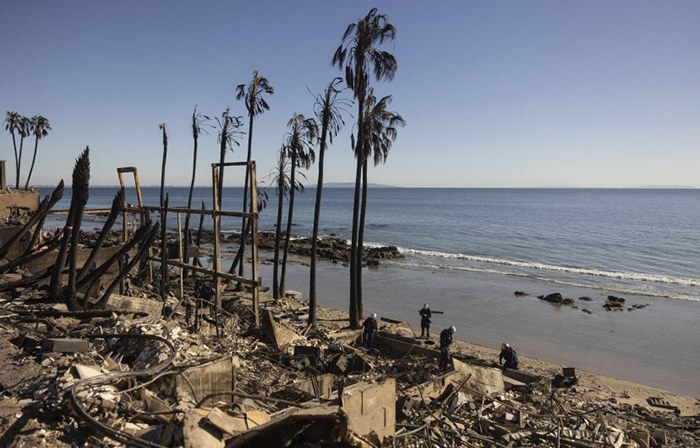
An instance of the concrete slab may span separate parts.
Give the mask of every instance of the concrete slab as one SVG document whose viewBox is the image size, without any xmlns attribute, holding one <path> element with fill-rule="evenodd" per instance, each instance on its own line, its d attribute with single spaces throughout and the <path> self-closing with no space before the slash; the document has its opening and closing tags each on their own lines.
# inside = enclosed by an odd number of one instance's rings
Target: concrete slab
<svg viewBox="0 0 700 448">
<path fill-rule="evenodd" d="M 85 352 L 90 350 L 90 342 L 86 340 L 74 338 L 49 338 L 42 341 L 42 351 L 69 353 L 80 352 Z"/>
<path fill-rule="evenodd" d="M 137 297 L 132 297 L 116 294 L 112 294 L 107 301 L 105 308 L 112 310 L 126 310 L 138 313 L 146 314 L 152 317 L 160 317 L 162 313 L 163 303 L 159 301 Z"/>
<path fill-rule="evenodd" d="M 466 385 L 473 390 L 475 390 L 482 394 L 505 393 L 505 387 L 501 369 L 476 366 L 464 363 L 454 358 L 453 360 L 455 371 L 459 372 L 465 376 L 470 374 L 472 375 Z"/>
</svg>

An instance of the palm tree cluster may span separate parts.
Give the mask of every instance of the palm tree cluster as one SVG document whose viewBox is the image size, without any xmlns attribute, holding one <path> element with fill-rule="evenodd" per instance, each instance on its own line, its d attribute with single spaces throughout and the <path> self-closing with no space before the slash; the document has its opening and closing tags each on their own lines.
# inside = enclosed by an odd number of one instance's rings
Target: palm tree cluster
<svg viewBox="0 0 700 448">
<path fill-rule="evenodd" d="M 309 324 L 316 325 L 316 259 L 326 151 L 345 124 L 344 117 L 352 104 L 357 104 L 357 115 L 350 142 L 356 161 L 350 265 L 350 326 L 357 329 L 363 314 L 362 277 L 364 228 L 368 190 L 368 161 L 371 157 L 375 164 L 384 163 L 397 136 L 397 128 L 406 124 L 399 114 L 389 110 L 391 96 L 376 97 L 372 82 L 389 81 L 394 78 L 397 68 L 395 56 L 380 47 L 395 40 L 396 28 L 373 7 L 366 16 L 348 26 L 332 59 L 332 64 L 345 72 L 345 78 L 333 78 L 321 94 L 313 95 L 313 118 L 294 111 L 288 123 L 278 155 L 278 163 L 271 176 L 271 183 L 278 196 L 277 222 L 273 279 L 273 294 L 275 299 L 284 298 L 286 291 L 286 270 L 293 220 L 295 192 L 304 192 L 299 178 L 306 178 L 301 170 L 308 170 L 315 161 L 318 150 L 318 177 L 314 212 L 309 293 Z M 200 136 L 210 128 L 218 127 L 219 160 L 215 202 L 220 210 L 223 200 L 224 170 L 227 153 L 237 146 L 242 136 L 243 116 L 235 116 L 229 108 L 213 120 L 197 111 L 195 106 L 191 121 L 193 144 L 192 176 L 187 207 L 191 211 Z M 253 204 L 249 204 L 249 191 L 252 175 L 252 154 L 254 122 L 270 108 L 266 98 L 275 93 L 269 81 L 256 70 L 248 84 L 238 84 L 235 90 L 236 99 L 244 101 L 248 119 L 246 169 L 242 211 L 253 212 Z M 34 165 L 39 140 L 47 135 L 51 128 L 47 119 L 39 115 L 30 119 L 8 111 L 5 128 L 11 133 L 15 150 L 16 189 L 19 183 L 24 138 L 35 135 L 34 155 L 25 188 L 27 188 Z M 238 275 L 243 278 L 246 240 L 253 230 L 249 220 L 242 219 L 240 248 L 230 268 L 231 273 L 238 267 Z M 164 123 L 159 125 L 163 141 L 160 204 L 167 209 L 168 198 L 164 194 L 168 141 L 167 127 Z M 75 193 L 68 222 L 79 226 L 87 193 Z M 74 184 L 87 186 L 89 178 L 89 162 L 87 148 L 77 163 L 76 173 L 86 178 L 75 179 Z M 72 291 L 79 279 L 72 278 L 69 287 L 71 306 L 77 306 Z M 185 252 L 190 244 L 188 211 L 185 223 Z M 286 230 L 281 229 L 285 198 L 288 198 Z M 354 101 L 343 96 L 344 84 L 351 90 Z M 66 247 L 62 247 L 60 266 L 65 265 Z M 51 283 L 54 290 L 59 287 L 55 277 Z"/>
<path fill-rule="evenodd" d="M 15 160 L 15 172 L 16 176 L 15 185 L 15 189 L 19 189 L 21 170 L 21 164 L 23 156 L 23 147 L 24 139 L 33 135 L 35 140 L 32 160 L 25 184 L 24 189 L 28 189 L 35 164 L 39 140 L 47 136 L 50 130 L 52 130 L 48 119 L 38 114 L 30 118 L 13 111 L 6 111 L 5 128 L 12 136 Z M 16 141 L 19 136 L 19 149 Z"/>
<path fill-rule="evenodd" d="M 350 290 L 349 311 L 351 328 L 358 328 L 363 312 L 362 281 L 362 260 L 364 225 L 367 195 L 367 160 L 373 151 L 375 164 L 385 161 L 396 135 L 396 127 L 405 125 L 404 120 L 396 113 L 385 110 L 392 97 L 385 97 L 377 102 L 369 82 L 373 77 L 375 81 L 393 80 L 398 66 L 395 58 L 391 53 L 380 48 L 381 44 L 393 42 L 396 35 L 396 29 L 388 20 L 386 16 L 379 14 L 376 8 L 372 8 L 365 17 L 348 26 L 332 59 L 332 63 L 345 71 L 345 82 L 352 91 L 358 107 L 357 113 L 356 136 L 353 137 L 352 144 L 356 159 L 356 170 L 350 262 Z"/>
<path fill-rule="evenodd" d="M 350 326 L 357 329 L 363 316 L 362 278 L 364 228 L 368 190 L 368 160 L 372 159 L 375 165 L 386 161 L 399 127 L 406 124 L 399 114 L 389 110 L 392 96 L 376 97 L 372 82 L 389 81 L 394 78 L 397 68 L 395 56 L 380 47 L 395 40 L 396 28 L 373 7 L 366 16 L 348 26 L 332 59 L 332 64 L 345 72 L 345 78 L 335 77 L 320 94 L 314 95 L 313 110 L 315 117 L 307 117 L 295 111 L 287 124 L 287 130 L 278 153 L 278 163 L 269 176 L 271 185 L 278 195 L 278 202 L 272 287 L 274 299 L 278 300 L 286 296 L 286 271 L 293 220 L 295 192 L 303 192 L 304 187 L 300 180 L 306 177 L 300 169 L 308 170 L 315 161 L 318 149 L 318 176 L 313 224 L 309 294 L 309 324 L 315 326 L 317 300 L 316 287 L 317 247 L 323 186 L 325 153 L 346 122 L 343 117 L 353 103 L 357 105 L 357 118 L 350 141 L 356 160 L 350 264 Z M 254 208 L 248 202 L 252 163 L 253 131 L 256 119 L 271 108 L 266 99 L 275 92 L 268 79 L 255 70 L 250 83 L 236 85 L 236 99 L 244 101 L 248 117 L 246 169 L 243 197 L 243 210 L 250 212 Z M 229 107 L 215 121 L 218 128 L 219 156 L 219 172 L 217 182 L 217 204 L 221 208 L 224 180 L 224 168 L 226 154 L 238 145 L 242 134 L 243 116 L 234 116 Z M 200 114 L 195 107 L 192 117 L 192 133 L 194 144 L 193 167 L 188 206 L 189 210 L 194 186 L 199 136 L 209 127 L 209 117 Z M 242 218 L 241 243 L 229 270 L 243 278 L 246 240 L 251 233 L 250 222 Z M 344 84 L 351 90 L 354 101 L 343 96 Z M 283 230 L 284 200 L 288 199 L 285 228 Z M 189 215 L 185 224 L 185 239 L 189 242 Z M 167 138 L 163 124 L 164 160 L 167 148 Z"/>
</svg>

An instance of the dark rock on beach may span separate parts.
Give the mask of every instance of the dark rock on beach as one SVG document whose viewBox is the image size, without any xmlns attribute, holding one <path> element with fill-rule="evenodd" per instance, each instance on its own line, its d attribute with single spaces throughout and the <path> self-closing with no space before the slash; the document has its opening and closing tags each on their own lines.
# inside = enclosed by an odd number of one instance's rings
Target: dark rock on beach
<svg viewBox="0 0 700 448">
<path fill-rule="evenodd" d="M 583 296 L 578 299 L 581 301 L 592 301 L 592 298 L 588 296 Z"/>
<path fill-rule="evenodd" d="M 562 293 L 553 293 L 546 296 L 541 296 L 537 297 L 539 298 L 550 303 L 554 303 L 561 304 L 564 300 L 562 295 L 560 294 Z"/>
<path fill-rule="evenodd" d="M 527 296 L 528 294 L 522 291 L 515 291 L 514 295 L 518 297 L 520 297 Z"/>
</svg>

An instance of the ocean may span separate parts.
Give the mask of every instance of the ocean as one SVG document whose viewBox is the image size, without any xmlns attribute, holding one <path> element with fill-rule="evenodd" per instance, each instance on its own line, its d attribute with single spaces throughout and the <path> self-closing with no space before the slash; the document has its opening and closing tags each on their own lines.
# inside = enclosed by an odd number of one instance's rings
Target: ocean
<svg viewBox="0 0 700 448">
<path fill-rule="evenodd" d="M 367 269 L 364 275 L 365 311 L 404 320 L 418 328 L 418 309 L 427 301 L 433 310 L 446 311 L 433 319 L 434 333 L 454 323 L 458 338 L 495 348 L 506 341 L 514 345 L 518 353 L 605 374 L 700 398 L 697 370 L 700 366 L 700 330 L 696 323 L 700 315 L 700 189 L 503 189 L 385 188 L 370 188 L 365 236 L 366 245 L 396 245 L 405 258 L 384 262 L 379 268 Z M 353 188 L 325 188 L 323 196 L 320 234 L 350 238 Z M 324 262 L 318 273 L 319 305 L 347 309 L 349 277 L 346 267 Z M 313 219 L 315 188 L 296 195 L 293 233 L 297 236 L 310 236 Z M 92 187 L 88 208 L 109 208 L 118 187 Z M 308 295 L 308 266 L 296 265 L 289 270 L 288 287 Z M 259 230 L 274 230 L 277 196 L 269 190 L 267 207 L 260 212 Z M 592 314 L 568 307 L 549 304 L 536 297 L 556 292 L 573 299 L 580 308 L 588 307 Z M 240 210 L 242 188 L 225 188 L 224 210 Z M 170 207 L 186 206 L 188 191 L 186 187 L 167 187 Z M 627 299 L 625 312 L 611 312 L 601 308 L 609 294 Z M 212 201 L 210 188 L 195 188 L 193 205 L 199 209 L 203 200 L 210 209 Z M 142 188 L 145 204 L 158 205 L 159 187 Z M 87 217 L 82 229 L 100 228 L 105 217 Z M 221 228 L 228 232 L 240 231 L 239 221 L 224 219 Z M 67 209 L 71 200 L 69 191 L 55 209 Z M 57 214 L 46 226 L 61 226 L 65 218 Z M 271 267 L 262 265 L 263 283 L 271 277 Z M 129 203 L 137 203 L 134 191 L 128 191 Z M 528 295 L 518 298 L 513 292 L 523 291 Z M 581 296 L 591 297 L 591 301 L 579 301 Z M 211 228 L 210 217 L 204 223 Z M 175 219 L 168 224 L 175 229 Z"/>
</svg>

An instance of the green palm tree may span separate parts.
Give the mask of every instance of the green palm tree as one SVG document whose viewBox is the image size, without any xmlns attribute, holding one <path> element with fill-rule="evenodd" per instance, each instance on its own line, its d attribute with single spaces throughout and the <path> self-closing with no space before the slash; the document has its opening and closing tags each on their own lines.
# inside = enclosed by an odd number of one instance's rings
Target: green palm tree
<svg viewBox="0 0 700 448">
<path fill-rule="evenodd" d="M 317 95 L 315 101 L 315 115 L 321 123 L 321 136 L 319 142 L 318 174 L 314 214 L 310 268 L 309 305 L 308 324 L 316 325 L 316 307 L 317 303 L 316 288 L 316 277 L 317 245 L 324 173 L 324 158 L 328 141 L 332 144 L 333 138 L 337 135 L 344 124 L 342 114 L 349 101 L 337 96 L 342 92 L 338 85 L 342 83 L 342 78 L 336 78 L 331 81 L 322 95 Z"/>
<path fill-rule="evenodd" d="M 6 114 L 5 125 L 5 129 L 11 133 L 12 137 L 14 151 L 15 161 L 15 168 L 17 176 L 17 187 L 18 189 L 19 175 L 19 155 L 17 146 L 16 137 L 15 133 L 20 126 L 21 121 L 22 117 L 19 113 L 12 111 L 7 111 Z"/>
<path fill-rule="evenodd" d="M 30 120 L 30 131 L 35 137 L 35 145 L 31 165 L 25 185 L 25 190 L 27 189 L 32 175 L 35 164 L 39 140 L 47 136 L 50 130 L 52 130 L 48 120 L 44 117 L 37 114 Z"/>
<path fill-rule="evenodd" d="M 313 148 L 316 144 L 318 136 L 318 126 L 316 122 L 313 118 L 306 118 L 301 114 L 294 113 L 287 125 L 290 130 L 287 136 L 285 147 L 287 156 L 290 160 L 290 185 L 293 187 L 297 186 L 296 175 L 296 167 L 308 169 L 315 160 L 315 153 Z M 294 198 L 295 188 L 291 188 L 289 193 L 289 203 L 282 266 L 282 271 L 280 279 L 280 294 L 283 298 L 286 293 L 286 268 L 292 227 L 294 203 Z"/>
<path fill-rule="evenodd" d="M 353 148 L 357 161 L 353 209 L 353 217 L 350 262 L 350 327 L 354 329 L 359 328 L 361 316 L 360 312 L 362 297 L 362 292 L 357 283 L 357 274 L 362 268 L 357 266 L 358 253 L 363 249 L 358 246 L 360 194 L 362 171 L 366 161 L 362 153 L 361 143 L 364 139 L 363 135 L 364 129 L 363 120 L 366 99 L 370 86 L 369 82 L 372 75 L 377 81 L 394 79 L 397 68 L 396 58 L 389 52 L 382 50 L 377 46 L 394 41 L 396 34 L 396 28 L 389 23 L 387 17 L 378 13 L 377 8 L 372 8 L 365 17 L 348 26 L 332 59 L 332 64 L 345 71 L 345 81 L 352 90 L 358 106 L 357 133 L 357 140 Z"/>
<path fill-rule="evenodd" d="M 374 165 L 385 163 L 394 141 L 397 137 L 398 132 L 397 128 L 405 126 L 405 121 L 398 113 L 387 110 L 392 98 L 389 94 L 378 101 L 371 88 L 366 103 L 366 112 L 363 119 L 364 131 L 364 141 L 361 145 L 363 149 L 363 156 L 366 160 L 373 156 Z M 363 167 L 362 184 L 362 194 L 360 212 L 358 238 L 358 250 L 356 267 L 357 271 L 357 284 L 358 290 L 362 291 L 362 275 L 364 230 L 365 224 L 368 184 L 367 178 L 368 167 L 366 162 Z M 363 309 L 363 303 L 360 299 L 359 304 L 359 314 L 362 315 Z"/>
<path fill-rule="evenodd" d="M 253 73 L 253 78 L 248 85 L 240 84 L 236 87 L 236 100 L 244 99 L 249 118 L 248 139 L 247 156 L 246 160 L 247 162 L 243 198 L 243 212 L 247 211 L 248 193 L 248 186 L 250 178 L 250 164 L 252 157 L 252 142 L 254 121 L 255 117 L 270 109 L 263 95 L 270 95 L 274 94 L 274 89 L 266 78 L 262 76 L 261 77 L 256 69 Z M 244 277 L 244 266 L 246 238 L 247 234 L 246 227 L 247 223 L 245 218 L 242 219 L 241 240 L 241 251 L 239 269 L 239 276 Z"/>
</svg>

